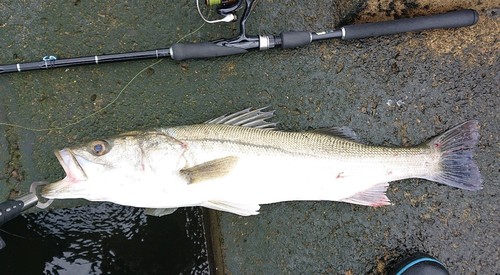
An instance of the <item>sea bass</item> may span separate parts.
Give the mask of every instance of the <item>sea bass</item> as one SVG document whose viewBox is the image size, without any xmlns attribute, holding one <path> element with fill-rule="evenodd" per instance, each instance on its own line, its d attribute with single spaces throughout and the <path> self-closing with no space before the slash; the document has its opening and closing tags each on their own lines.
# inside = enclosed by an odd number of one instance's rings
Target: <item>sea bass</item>
<svg viewBox="0 0 500 275">
<path fill-rule="evenodd" d="M 66 173 L 63 180 L 44 186 L 41 195 L 49 199 L 83 198 L 92 201 L 108 201 L 123 205 L 146 208 L 149 214 L 160 215 L 170 213 L 178 207 L 201 206 L 245 216 L 257 214 L 261 204 L 289 201 L 336 201 L 371 206 L 379 206 L 391 204 L 385 193 L 390 182 L 410 178 L 420 178 L 468 190 L 482 189 L 482 180 L 477 166 L 472 159 L 474 149 L 479 140 L 478 122 L 473 120 L 461 124 L 419 146 L 413 147 L 392 147 L 372 146 L 360 142 L 355 133 L 347 127 L 322 129 L 304 132 L 288 132 L 275 130 L 276 124 L 268 121 L 274 114 L 261 108 L 244 110 L 233 114 L 223 116 L 201 124 L 158 129 L 144 132 L 130 132 L 108 139 L 97 140 L 79 147 L 63 149 L 55 153 Z"/>
</svg>

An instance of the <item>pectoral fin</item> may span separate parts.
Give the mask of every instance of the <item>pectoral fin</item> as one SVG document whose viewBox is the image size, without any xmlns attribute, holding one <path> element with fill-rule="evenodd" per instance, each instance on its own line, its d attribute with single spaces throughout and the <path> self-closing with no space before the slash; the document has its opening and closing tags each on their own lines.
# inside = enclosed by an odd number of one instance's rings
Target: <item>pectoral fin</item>
<svg viewBox="0 0 500 275">
<path fill-rule="evenodd" d="M 256 204 L 240 204 L 232 202 L 218 201 L 207 201 L 202 204 L 202 206 L 216 210 L 230 212 L 238 215 L 245 216 L 256 215 L 260 212 L 257 211 L 260 209 L 260 205 Z"/>
<path fill-rule="evenodd" d="M 147 215 L 160 217 L 162 216 L 171 214 L 177 210 L 177 208 L 144 208 L 144 213 Z"/>
<path fill-rule="evenodd" d="M 191 184 L 225 176 L 229 173 L 237 162 L 238 158 L 234 156 L 229 156 L 227 157 L 221 158 L 210 161 L 188 168 L 180 170 L 180 173 L 184 175 L 189 179 L 189 183 Z"/>
</svg>

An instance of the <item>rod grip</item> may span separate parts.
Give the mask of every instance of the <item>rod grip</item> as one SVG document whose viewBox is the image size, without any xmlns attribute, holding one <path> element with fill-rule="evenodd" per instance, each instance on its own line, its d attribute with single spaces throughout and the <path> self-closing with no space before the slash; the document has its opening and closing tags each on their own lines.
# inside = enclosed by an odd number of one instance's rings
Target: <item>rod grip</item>
<svg viewBox="0 0 500 275">
<path fill-rule="evenodd" d="M 224 56 L 239 54 L 249 52 L 246 50 L 241 48 L 222 46 L 209 42 L 204 42 L 202 43 L 197 43 L 187 44 L 179 43 L 172 45 L 171 50 L 171 55 L 172 59 L 180 61 L 181 60 L 189 59 L 206 58 Z"/>
<path fill-rule="evenodd" d="M 474 25 L 479 20 L 479 15 L 476 10 L 467 9 L 447 13 L 413 18 L 401 19 L 390 21 L 362 24 L 344 26 L 342 39 L 356 39 L 394 34 L 407 32 L 418 31 L 441 28 L 454 28 Z"/>
</svg>

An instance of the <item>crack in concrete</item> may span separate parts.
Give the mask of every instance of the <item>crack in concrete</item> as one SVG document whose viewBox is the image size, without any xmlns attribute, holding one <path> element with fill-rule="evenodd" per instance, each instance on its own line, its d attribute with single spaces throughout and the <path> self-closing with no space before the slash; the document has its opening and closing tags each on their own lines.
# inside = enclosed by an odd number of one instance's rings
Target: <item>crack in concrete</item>
<svg viewBox="0 0 500 275">
<path fill-rule="evenodd" d="M 0 174 L 0 180 L 5 182 L 5 190 L 9 190 L 8 197 L 9 199 L 15 197 L 19 194 L 19 190 L 17 190 L 18 185 L 24 178 L 24 173 L 22 169 L 21 160 L 21 154 L 18 142 L 19 140 L 18 135 L 13 127 L 4 126 L 4 139 L 5 143 L 1 144 L 5 146 L 8 157 L 4 160 L 2 164 L 3 168 Z M 10 122 L 7 115 L 9 112 L 9 108 L 4 97 L 2 101 L 0 102 L 1 106 L 0 111 L 0 121 L 5 122 Z"/>
</svg>

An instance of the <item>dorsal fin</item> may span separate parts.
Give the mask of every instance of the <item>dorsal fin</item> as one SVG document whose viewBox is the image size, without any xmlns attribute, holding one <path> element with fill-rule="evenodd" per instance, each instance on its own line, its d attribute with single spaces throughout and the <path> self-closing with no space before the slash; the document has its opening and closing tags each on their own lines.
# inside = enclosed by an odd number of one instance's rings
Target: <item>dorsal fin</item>
<svg viewBox="0 0 500 275">
<path fill-rule="evenodd" d="M 311 132 L 328 135 L 331 135 L 342 138 L 358 142 L 362 142 L 362 141 L 352 128 L 345 126 L 341 127 L 322 128 L 313 130 Z"/>
<path fill-rule="evenodd" d="M 204 123 L 209 124 L 221 124 L 237 126 L 249 127 L 254 128 L 267 129 L 271 130 L 275 129 L 277 123 L 266 121 L 274 116 L 274 111 L 262 111 L 269 107 L 264 107 L 258 109 L 248 108 L 235 113 L 229 114 L 224 115 L 206 122 Z"/>
</svg>

